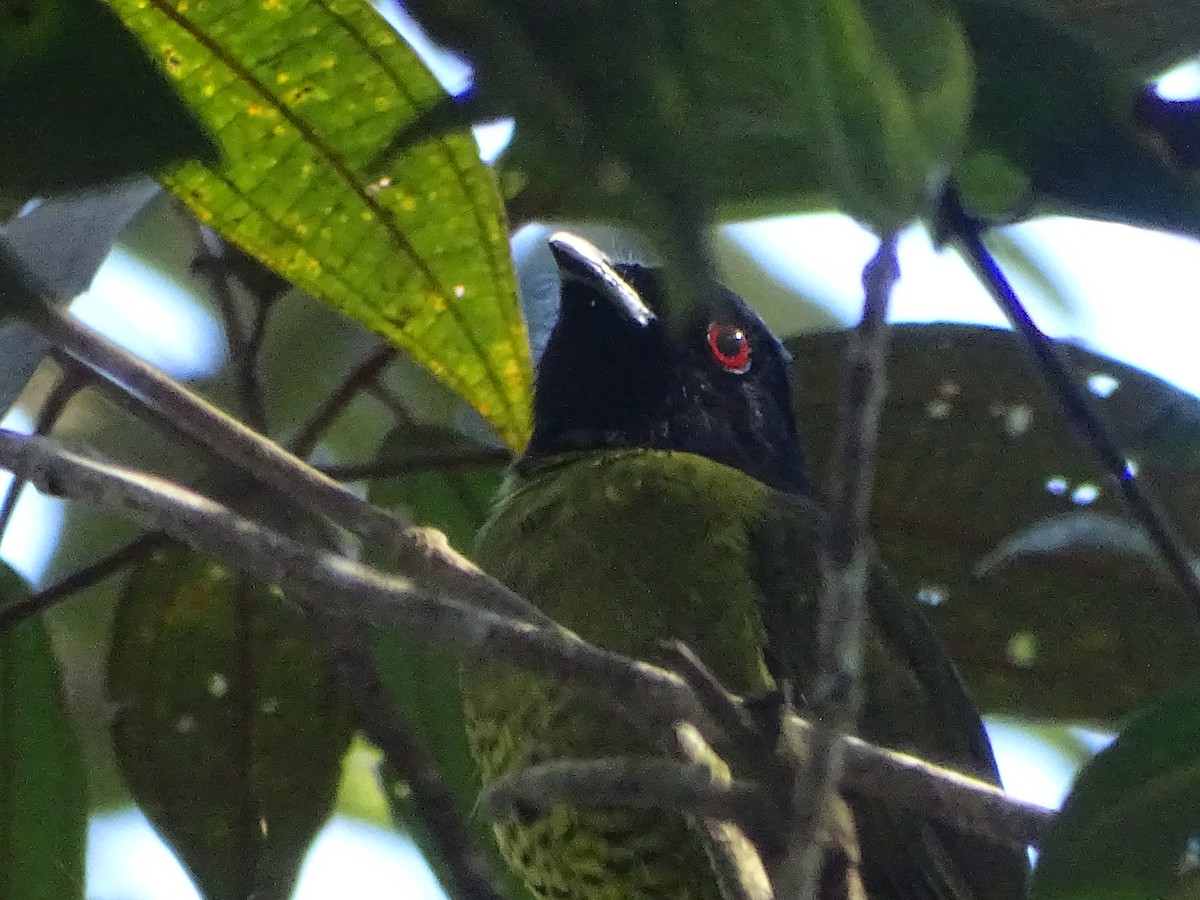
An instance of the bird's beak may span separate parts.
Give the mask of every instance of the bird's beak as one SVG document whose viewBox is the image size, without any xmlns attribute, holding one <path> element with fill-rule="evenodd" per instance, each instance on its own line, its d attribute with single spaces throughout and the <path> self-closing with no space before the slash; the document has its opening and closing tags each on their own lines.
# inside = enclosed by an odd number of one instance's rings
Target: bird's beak
<svg viewBox="0 0 1200 900">
<path fill-rule="evenodd" d="M 620 313 L 640 326 L 645 327 L 657 319 L 656 313 L 649 309 L 634 288 L 622 278 L 599 248 L 582 238 L 569 232 L 559 231 L 550 236 L 548 243 L 557 264 L 563 284 L 578 282 L 598 291 L 610 299 Z"/>
</svg>

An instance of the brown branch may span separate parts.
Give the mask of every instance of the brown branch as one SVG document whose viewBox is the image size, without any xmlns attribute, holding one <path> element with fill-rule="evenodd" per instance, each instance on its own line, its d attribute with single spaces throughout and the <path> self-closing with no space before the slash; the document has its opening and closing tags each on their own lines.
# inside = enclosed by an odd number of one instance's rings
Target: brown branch
<svg viewBox="0 0 1200 900">
<path fill-rule="evenodd" d="M 395 357 L 398 351 L 390 345 L 381 345 L 365 360 L 352 370 L 326 399 L 289 443 L 290 452 L 301 459 L 307 458 L 327 431 L 346 409 L 356 396 L 370 385 Z M 339 481 L 350 480 L 339 478 Z"/>
<path fill-rule="evenodd" d="M 708 723 L 707 715 L 675 674 L 594 647 L 539 614 L 540 625 L 466 604 L 459 599 L 467 590 L 447 589 L 445 599 L 431 596 L 410 578 L 382 573 L 359 562 L 290 538 L 239 515 L 215 501 L 159 477 L 93 460 L 68 450 L 52 439 L 26 436 L 0 429 L 0 466 L 25 476 L 44 493 L 81 500 L 124 514 L 150 528 L 159 529 L 265 581 L 293 588 L 323 604 L 317 612 L 341 615 L 452 647 L 472 658 L 503 662 L 560 677 L 610 685 L 614 709 L 634 721 L 646 721 L 645 703 L 664 719 L 657 725 L 668 728 L 678 718 Z M 411 529 L 409 540 L 440 560 L 453 553 L 441 533 L 431 529 Z M 464 582 L 481 577 L 476 569 L 463 567 L 457 574 Z"/>
<path fill-rule="evenodd" d="M 553 624 L 540 626 L 460 603 L 455 593 L 441 599 L 428 594 L 406 577 L 385 574 L 331 552 L 295 541 L 238 515 L 211 500 L 163 479 L 81 457 L 48 438 L 26 436 L 0 430 L 0 466 L 28 478 L 43 491 L 100 505 L 164 531 L 264 580 L 288 587 L 311 614 L 346 617 L 451 647 L 471 658 L 508 665 L 597 688 L 615 713 L 659 736 L 670 732 L 678 721 L 694 722 L 707 741 L 722 732 L 683 680 L 671 672 L 597 648 Z M 841 737 L 849 789 L 913 808 L 924 815 L 1005 843 L 1034 843 L 1053 812 L 1012 799 L 991 785 L 849 737 Z M 819 729 L 791 715 L 785 721 L 785 734 L 803 757 Z"/>
<path fill-rule="evenodd" d="M 122 570 L 144 560 L 167 541 L 166 535 L 159 532 L 141 536 L 96 561 L 73 572 L 49 587 L 21 599 L 0 606 L 0 634 L 5 632 L 31 616 L 44 612 L 63 600 L 104 580 Z"/>
<path fill-rule="evenodd" d="M 340 482 L 352 482 L 383 478 L 395 478 L 426 471 L 449 471 L 459 468 L 483 465 L 506 464 L 512 460 L 512 452 L 504 448 L 481 447 L 459 450 L 447 450 L 416 453 L 395 459 L 383 459 L 365 463 L 319 467 L 325 474 Z"/>
<path fill-rule="evenodd" d="M 688 815 L 688 820 L 697 834 L 708 858 L 724 900 L 774 900 L 774 891 L 759 848 L 750 838 L 762 838 L 771 832 L 770 822 L 746 822 L 744 828 L 734 816 L 724 816 L 719 810 L 707 815 L 699 812 Z M 679 722 L 674 729 L 675 746 L 685 760 L 702 767 L 708 779 L 731 791 L 735 787 L 728 765 L 718 755 L 695 727 L 689 723 Z"/>
<path fill-rule="evenodd" d="M 687 763 L 658 757 L 612 757 L 589 760 L 559 760 L 519 769 L 493 782 L 481 792 L 480 802 L 495 815 L 509 815 L 520 810 L 544 811 L 561 802 L 580 807 L 625 807 L 679 811 L 737 823 L 761 832 L 766 822 L 762 815 L 769 806 L 769 797 L 756 785 L 742 781 L 721 782 L 715 779 L 711 770 L 701 763 Z"/>
<path fill-rule="evenodd" d="M 301 507 L 328 518 L 372 544 L 395 551 L 400 566 L 425 585 L 458 594 L 461 599 L 532 622 L 546 619 L 536 608 L 452 550 L 446 542 L 432 537 L 428 529 L 414 528 L 397 514 L 372 506 L 341 485 L 301 461 L 117 345 L 83 325 L 69 315 L 44 305 L 24 312 L 49 341 L 97 375 L 120 386 L 190 436 L 242 470 L 294 500 Z"/>
<path fill-rule="evenodd" d="M 862 643 L 867 617 L 866 592 L 871 553 L 869 518 L 879 426 L 885 389 L 886 341 L 886 313 L 891 290 L 898 276 L 895 234 L 885 236 L 863 273 L 864 315 L 850 342 L 840 427 L 834 453 L 833 506 L 828 537 L 821 555 L 822 581 L 816 643 L 817 678 L 811 706 L 825 730 L 814 734 L 799 765 L 792 792 L 793 811 L 784 858 L 777 875 L 776 886 L 784 897 L 812 897 L 824 857 L 819 837 L 827 831 L 830 802 L 840 782 L 844 745 L 839 736 L 854 731 L 862 696 Z"/>
</svg>

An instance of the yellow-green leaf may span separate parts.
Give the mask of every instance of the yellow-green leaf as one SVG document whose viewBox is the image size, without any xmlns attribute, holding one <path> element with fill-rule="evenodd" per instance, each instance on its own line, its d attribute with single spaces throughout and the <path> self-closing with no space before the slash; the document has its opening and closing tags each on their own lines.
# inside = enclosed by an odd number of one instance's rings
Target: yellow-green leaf
<svg viewBox="0 0 1200 900">
<path fill-rule="evenodd" d="M 175 80 L 178 89 L 220 141 L 225 160 L 218 168 L 187 164 L 169 176 L 165 183 L 207 223 L 297 284 L 404 348 L 479 409 L 509 445 L 518 449 L 527 437 L 531 376 L 500 198 L 491 172 L 481 162 L 472 136 L 464 131 L 421 143 L 378 168 L 374 160 L 395 133 L 444 94 L 418 57 L 364 0 L 204 0 L 108 0 Z"/>
</svg>

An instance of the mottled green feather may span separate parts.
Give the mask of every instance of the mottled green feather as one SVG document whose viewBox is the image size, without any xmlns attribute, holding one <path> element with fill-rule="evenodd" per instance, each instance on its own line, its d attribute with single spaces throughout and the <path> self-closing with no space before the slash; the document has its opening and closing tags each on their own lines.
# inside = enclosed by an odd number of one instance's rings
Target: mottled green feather
<svg viewBox="0 0 1200 900">
<path fill-rule="evenodd" d="M 801 690 L 809 683 L 815 618 L 815 572 L 821 517 L 809 501 L 772 490 L 753 477 L 702 457 L 680 452 L 631 450 L 571 454 L 548 460 L 512 476 L 478 542 L 477 562 L 558 621 L 603 648 L 654 661 L 665 638 L 683 639 L 734 691 L 753 694 L 774 686 L 766 662 L 795 679 Z M 538 897 L 577 900 L 719 900 L 720 895 L 700 845 L 679 816 L 639 811 L 584 811 L 559 806 L 546 815 L 507 820 L 495 828 L 502 851 Z M 871 618 L 865 649 L 867 692 L 861 732 L 870 738 L 994 778 L 990 749 L 956 674 L 912 601 L 877 571 L 872 579 Z M 466 672 L 470 740 L 485 783 L 516 768 L 554 759 L 652 753 L 659 748 L 584 691 L 511 670 L 475 665 Z M 994 849 L 871 801 L 852 798 L 870 889 L 887 898 L 1016 897 L 1025 874 L 1009 850 Z"/>
<path fill-rule="evenodd" d="M 545 464 L 529 475 L 513 477 L 478 541 L 478 562 L 562 624 L 599 645 L 640 659 L 659 657 L 659 641 L 673 636 L 689 643 L 736 691 L 763 689 L 771 684 L 760 650 L 765 636 L 757 611 L 760 598 L 744 562 L 748 549 L 745 515 L 765 503 L 769 488 L 741 474 L 692 454 L 630 451 L 576 456 Z M 507 822 L 496 827 L 502 851 L 540 897 L 601 900 L 665 898 L 719 900 L 707 861 L 680 817 L 651 812 L 583 812 L 561 807 L 531 822 Z M 609 715 L 596 699 L 523 673 L 473 666 L 466 678 L 471 743 L 486 782 L 517 767 L 552 759 L 655 752 L 644 736 Z"/>
</svg>

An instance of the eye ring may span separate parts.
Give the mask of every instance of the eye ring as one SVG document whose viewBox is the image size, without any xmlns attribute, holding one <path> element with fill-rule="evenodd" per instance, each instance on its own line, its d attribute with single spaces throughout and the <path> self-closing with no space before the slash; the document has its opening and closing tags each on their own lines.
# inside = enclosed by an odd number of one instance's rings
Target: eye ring
<svg viewBox="0 0 1200 900">
<path fill-rule="evenodd" d="M 732 374 L 743 374 L 749 370 L 751 363 L 751 350 L 749 338 L 744 330 L 736 325 L 715 322 L 710 324 L 707 333 L 707 343 L 712 356 L 723 369 Z"/>
</svg>

